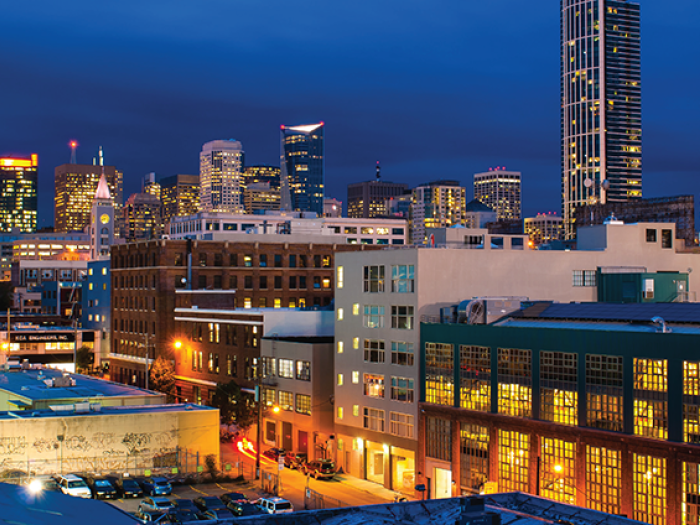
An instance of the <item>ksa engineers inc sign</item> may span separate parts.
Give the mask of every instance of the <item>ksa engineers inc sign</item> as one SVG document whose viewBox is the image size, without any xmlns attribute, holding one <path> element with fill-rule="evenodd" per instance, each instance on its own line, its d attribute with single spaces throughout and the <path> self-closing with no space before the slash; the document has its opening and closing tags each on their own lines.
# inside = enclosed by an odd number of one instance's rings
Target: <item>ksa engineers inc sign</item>
<svg viewBox="0 0 700 525">
<path fill-rule="evenodd" d="M 45 333 L 23 334 L 11 333 L 11 342 L 23 343 L 22 342 L 28 343 L 37 342 L 35 343 L 56 342 L 71 342 L 75 341 L 75 336 L 71 333 Z"/>
</svg>

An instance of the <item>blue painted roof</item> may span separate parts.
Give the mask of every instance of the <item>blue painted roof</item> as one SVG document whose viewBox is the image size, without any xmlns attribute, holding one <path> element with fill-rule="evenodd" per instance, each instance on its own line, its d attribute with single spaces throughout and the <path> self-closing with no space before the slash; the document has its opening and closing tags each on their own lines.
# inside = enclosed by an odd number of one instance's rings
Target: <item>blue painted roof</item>
<svg viewBox="0 0 700 525">
<path fill-rule="evenodd" d="M 563 329 L 572 330 L 588 330 L 622 332 L 658 333 L 659 329 L 656 325 L 635 323 L 587 321 L 535 319 L 511 318 L 507 318 L 503 320 L 495 323 L 495 325 L 500 327 L 531 328 Z M 700 335 L 700 326 L 691 326 L 687 325 L 671 324 L 672 332 L 678 334 L 685 334 Z"/>
<path fill-rule="evenodd" d="M 91 417 L 159 413 L 164 413 L 188 411 L 208 411 L 217 409 L 206 406 L 187 403 L 187 404 L 152 405 L 132 406 L 102 406 L 98 411 L 80 412 L 76 412 L 72 410 L 60 410 L 54 411 L 49 409 L 33 410 L 5 411 L 0 411 L 0 421 L 24 419 L 61 418 L 77 416 L 84 417 Z"/>
<path fill-rule="evenodd" d="M 700 303 L 605 303 L 593 302 L 591 303 L 553 303 L 536 316 L 543 319 L 569 319 L 611 321 L 635 321 L 648 322 L 654 317 L 661 317 L 668 323 L 695 323 L 700 324 Z M 523 316 L 528 318 L 527 311 L 523 311 Z"/>
</svg>

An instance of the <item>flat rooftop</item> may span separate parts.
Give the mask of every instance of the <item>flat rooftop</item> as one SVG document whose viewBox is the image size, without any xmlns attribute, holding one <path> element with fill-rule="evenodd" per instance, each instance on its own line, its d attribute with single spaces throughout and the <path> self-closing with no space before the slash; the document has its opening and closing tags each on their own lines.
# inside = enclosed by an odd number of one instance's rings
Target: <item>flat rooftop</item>
<svg viewBox="0 0 700 525">
<path fill-rule="evenodd" d="M 73 417 L 95 417 L 104 416 L 127 415 L 155 414 L 160 413 L 173 413 L 185 411 L 195 411 L 200 412 L 204 411 L 219 410 L 208 406 L 186 403 L 184 404 L 156 405 L 128 406 L 102 406 L 97 410 L 82 411 L 68 410 L 58 410 L 56 411 L 48 409 L 32 410 L 8 411 L 0 411 L 0 421 L 32 420 L 43 419 Z M 61 408 L 73 407 L 73 405 L 63 405 Z"/>
</svg>

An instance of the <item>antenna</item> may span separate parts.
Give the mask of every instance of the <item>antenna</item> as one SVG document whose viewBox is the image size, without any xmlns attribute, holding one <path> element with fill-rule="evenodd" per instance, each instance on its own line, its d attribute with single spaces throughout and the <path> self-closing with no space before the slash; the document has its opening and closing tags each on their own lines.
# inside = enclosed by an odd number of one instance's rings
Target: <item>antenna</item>
<svg viewBox="0 0 700 525">
<path fill-rule="evenodd" d="M 71 149 L 71 156 L 70 163 L 73 164 L 77 164 L 77 160 L 76 151 L 78 145 L 77 141 L 73 140 L 69 142 L 69 145 Z"/>
<path fill-rule="evenodd" d="M 381 170 L 380 163 L 378 160 L 376 163 L 376 178 L 378 182 L 381 178 Z"/>
<path fill-rule="evenodd" d="M 99 159 L 99 164 L 100 166 L 104 166 L 103 151 L 102 146 L 99 146 L 99 151 L 98 155 Z"/>
</svg>

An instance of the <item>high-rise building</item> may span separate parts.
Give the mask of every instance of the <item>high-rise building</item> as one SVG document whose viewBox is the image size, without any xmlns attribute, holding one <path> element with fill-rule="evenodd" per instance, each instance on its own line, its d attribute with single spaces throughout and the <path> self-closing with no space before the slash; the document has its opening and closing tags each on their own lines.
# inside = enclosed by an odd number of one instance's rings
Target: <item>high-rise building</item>
<svg viewBox="0 0 700 525">
<path fill-rule="evenodd" d="M 474 174 L 474 198 L 478 200 L 496 212 L 497 220 L 508 219 L 521 219 L 521 172 L 507 171 L 503 168 L 498 167 L 487 172 Z"/>
<path fill-rule="evenodd" d="M 16 228 L 25 233 L 30 233 L 36 231 L 38 206 L 37 197 L 37 179 L 38 157 L 35 153 L 28 158 L 16 157 L 8 157 L 0 158 L 0 231 L 9 232 Z"/>
<path fill-rule="evenodd" d="M 280 189 L 280 167 L 261 165 L 255 165 L 253 166 L 246 166 L 244 169 L 244 177 L 245 185 L 247 186 L 251 184 L 262 183 L 269 183 L 271 189 Z"/>
<path fill-rule="evenodd" d="M 90 224 L 91 208 L 101 175 L 104 173 L 109 190 L 115 209 L 115 216 L 120 218 L 122 205 L 122 186 L 123 174 L 113 166 L 86 165 L 80 164 L 64 164 L 55 168 L 55 195 L 54 228 L 56 232 L 65 233 L 75 231 L 81 231 Z"/>
<path fill-rule="evenodd" d="M 625 201 L 642 198 L 641 139 L 640 5 L 624 0 L 561 0 L 561 106 L 562 158 L 562 212 L 566 238 L 572 238 L 575 234 L 574 217 L 576 208 L 588 204 Z"/>
<path fill-rule="evenodd" d="M 244 154 L 241 143 L 235 140 L 216 140 L 204 144 L 200 156 L 200 210 L 206 211 L 243 213 L 244 209 L 243 196 L 243 176 Z"/>
<path fill-rule="evenodd" d="M 155 196 L 160 200 L 162 191 L 161 185 L 156 179 L 156 172 L 150 172 L 144 176 L 143 181 L 143 193 L 147 193 Z"/>
<path fill-rule="evenodd" d="M 379 180 L 372 180 L 362 182 L 349 184 L 347 188 L 348 218 L 370 218 L 387 216 L 386 200 L 392 197 L 400 196 L 408 191 L 408 185 L 403 183 L 386 182 Z"/>
<path fill-rule="evenodd" d="M 104 260 L 109 259 L 110 253 L 110 247 L 114 242 L 115 230 L 114 211 L 114 207 L 105 176 L 101 175 L 91 208 L 91 223 L 90 228 L 91 250 L 91 258 L 94 260 Z"/>
<path fill-rule="evenodd" d="M 199 177 L 195 175 L 178 174 L 170 177 L 166 177 L 160 180 L 161 190 L 161 201 L 163 208 L 163 220 L 166 224 L 172 217 L 179 216 L 187 216 L 195 214 L 199 209 Z"/>
<path fill-rule="evenodd" d="M 459 225 L 463 226 L 466 213 L 466 193 L 465 188 L 460 186 L 457 181 L 442 180 L 420 185 L 414 189 L 410 215 L 410 244 L 424 244 L 426 240 L 426 228 L 438 228 Z"/>
<path fill-rule="evenodd" d="M 548 213 L 538 213 L 536 217 L 524 218 L 524 233 L 528 235 L 533 246 L 537 246 L 541 244 L 547 244 L 554 241 L 563 239 L 563 233 L 562 218 L 556 214 Z"/>
<path fill-rule="evenodd" d="M 146 193 L 137 193 L 130 196 L 124 206 L 122 211 L 123 217 L 123 227 L 122 238 L 129 240 L 144 240 L 158 238 L 162 235 L 163 229 L 161 211 L 161 203 L 159 199 L 153 195 Z"/>
<path fill-rule="evenodd" d="M 279 210 L 280 206 L 280 194 L 279 187 L 272 188 L 270 182 L 259 182 L 247 185 L 244 192 L 244 196 L 245 212 L 249 214 L 262 213 L 266 210 Z"/>
<path fill-rule="evenodd" d="M 307 211 L 314 212 L 321 216 L 323 212 L 323 203 L 325 182 L 324 177 L 324 122 L 316 124 L 296 126 L 281 126 L 281 193 L 282 197 L 281 208 L 286 211 Z"/>
</svg>

